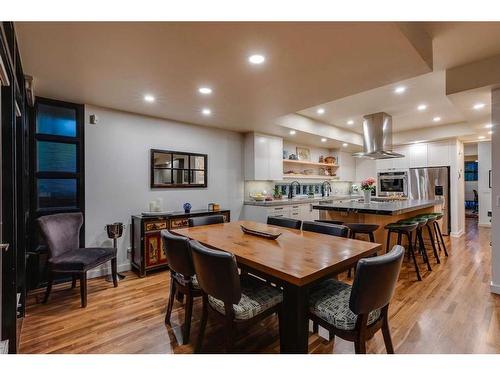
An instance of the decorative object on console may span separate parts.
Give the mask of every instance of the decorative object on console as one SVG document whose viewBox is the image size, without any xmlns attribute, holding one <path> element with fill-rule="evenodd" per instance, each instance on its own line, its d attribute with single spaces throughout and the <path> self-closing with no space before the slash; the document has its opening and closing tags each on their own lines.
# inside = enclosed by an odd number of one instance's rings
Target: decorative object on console
<svg viewBox="0 0 500 375">
<path fill-rule="evenodd" d="M 299 147 L 297 145 L 296 150 L 298 160 L 305 160 L 309 161 L 310 159 L 310 150 L 309 148 Z"/>
<path fill-rule="evenodd" d="M 372 192 L 375 188 L 375 184 L 376 180 L 372 177 L 368 177 L 370 178 L 367 178 L 361 182 L 361 190 L 363 191 L 364 199 L 364 203 L 369 203 L 371 202 L 371 198 Z"/>
<path fill-rule="evenodd" d="M 184 202 L 183 207 L 185 213 L 190 213 L 192 206 L 190 203 L 185 203 Z"/>
<path fill-rule="evenodd" d="M 114 223 L 105 225 L 104 229 L 106 230 L 108 237 L 109 238 L 113 240 L 113 248 L 117 249 L 117 239 L 121 237 L 123 233 L 124 225 L 124 224 L 120 222 L 116 222 Z M 123 280 L 126 276 L 122 274 L 117 272 L 116 274 L 119 280 Z M 106 277 L 106 281 L 111 282 L 113 281 L 112 276 L 113 275 L 109 275 Z"/>
</svg>

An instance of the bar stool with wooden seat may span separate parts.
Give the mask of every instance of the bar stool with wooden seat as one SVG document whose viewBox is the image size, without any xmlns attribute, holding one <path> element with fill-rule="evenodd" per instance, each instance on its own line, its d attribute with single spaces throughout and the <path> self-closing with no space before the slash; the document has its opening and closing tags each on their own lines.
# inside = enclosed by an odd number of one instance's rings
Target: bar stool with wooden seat
<svg viewBox="0 0 500 375">
<path fill-rule="evenodd" d="M 443 249 L 446 257 L 448 254 L 444 240 L 438 221 L 442 219 L 444 215 L 443 213 L 437 212 L 435 213 L 431 213 L 419 215 L 417 216 L 422 217 L 434 217 L 435 220 L 432 222 L 436 240 L 437 240 L 439 251 L 441 251 L 441 245 Z"/>
<path fill-rule="evenodd" d="M 348 227 L 350 231 L 349 234 L 349 238 L 356 239 L 358 234 L 368 235 L 370 242 L 375 242 L 374 232 L 380 227 L 376 224 L 360 223 L 347 223 L 343 225 Z M 350 268 L 348 272 L 348 277 L 351 277 L 352 268 Z"/>
<path fill-rule="evenodd" d="M 414 265 L 417 276 L 418 281 L 421 281 L 420 273 L 413 246 L 413 234 L 418 226 L 417 222 L 411 224 L 397 223 L 392 223 L 388 224 L 384 227 L 387 231 L 387 240 L 386 251 L 389 251 L 390 244 L 391 238 L 391 234 L 397 234 L 397 244 L 401 246 L 402 240 L 402 235 L 406 236 L 408 240 L 408 250 L 413 260 Z"/>
<path fill-rule="evenodd" d="M 170 283 L 170 292 L 165 315 L 165 324 L 170 324 L 170 320 L 175 296 L 179 293 L 186 296 L 185 312 L 183 332 L 183 344 L 187 344 L 189 341 L 193 302 L 194 298 L 202 296 L 202 292 L 199 286 L 196 276 L 193 263 L 191 257 L 189 243 L 189 238 L 180 236 L 173 234 L 167 230 L 162 230 L 161 235 L 165 243 L 166 255 L 170 271 L 171 278 Z"/>
<path fill-rule="evenodd" d="M 405 224 L 412 224 L 417 223 L 418 225 L 415 232 L 415 236 L 414 240 L 413 247 L 416 251 L 418 243 L 419 252 L 421 253 L 425 263 L 426 263 L 428 271 L 432 271 L 432 269 L 428 257 L 422 233 L 423 228 L 427 225 L 427 219 L 423 217 L 415 217 L 399 220 L 398 223 Z"/>
</svg>

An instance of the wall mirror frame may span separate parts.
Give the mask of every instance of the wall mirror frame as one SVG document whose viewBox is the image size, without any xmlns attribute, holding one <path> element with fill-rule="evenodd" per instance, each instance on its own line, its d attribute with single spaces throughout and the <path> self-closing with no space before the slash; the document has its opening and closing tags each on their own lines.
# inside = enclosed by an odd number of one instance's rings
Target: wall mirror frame
<svg viewBox="0 0 500 375">
<path fill-rule="evenodd" d="M 192 153 L 180 151 L 150 149 L 150 187 L 155 189 L 162 188 L 206 188 L 208 179 L 208 158 L 207 154 Z"/>
</svg>

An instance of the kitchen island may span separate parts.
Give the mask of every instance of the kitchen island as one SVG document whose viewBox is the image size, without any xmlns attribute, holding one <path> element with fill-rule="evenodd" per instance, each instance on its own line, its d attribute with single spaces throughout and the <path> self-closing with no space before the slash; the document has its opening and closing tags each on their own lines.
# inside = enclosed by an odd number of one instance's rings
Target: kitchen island
<svg viewBox="0 0 500 375">
<path fill-rule="evenodd" d="M 372 201 L 368 204 L 361 201 L 354 200 L 350 201 L 334 202 L 313 205 L 313 209 L 319 210 L 320 214 L 320 219 L 329 220 L 338 220 L 347 223 L 360 223 L 379 224 L 379 229 L 374 233 L 376 242 L 385 244 L 386 238 L 386 232 L 384 226 L 402 219 L 412 217 L 420 214 L 434 212 L 441 212 L 443 200 L 407 200 L 389 201 Z"/>
</svg>

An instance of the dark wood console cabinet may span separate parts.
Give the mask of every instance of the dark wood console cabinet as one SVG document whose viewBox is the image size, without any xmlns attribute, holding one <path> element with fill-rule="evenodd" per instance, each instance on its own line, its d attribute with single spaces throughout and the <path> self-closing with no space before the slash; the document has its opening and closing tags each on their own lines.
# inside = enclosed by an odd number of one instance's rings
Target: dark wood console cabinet
<svg viewBox="0 0 500 375">
<path fill-rule="evenodd" d="M 150 216 L 136 215 L 132 216 L 131 249 L 131 264 L 133 269 L 137 272 L 140 277 L 144 277 L 149 271 L 168 268 L 165 249 L 164 245 L 161 238 L 161 231 L 165 229 L 188 227 L 188 218 L 198 216 L 223 215 L 226 222 L 230 221 L 230 210 L 213 211 L 203 210 L 192 210 L 189 214 L 182 212 L 176 212 L 169 214 L 160 214 L 157 216 Z"/>
</svg>

